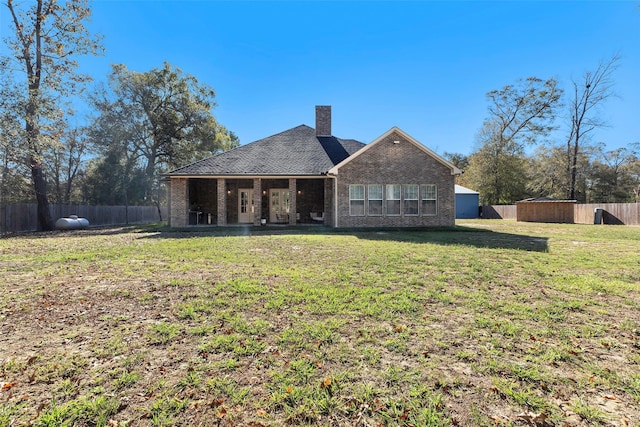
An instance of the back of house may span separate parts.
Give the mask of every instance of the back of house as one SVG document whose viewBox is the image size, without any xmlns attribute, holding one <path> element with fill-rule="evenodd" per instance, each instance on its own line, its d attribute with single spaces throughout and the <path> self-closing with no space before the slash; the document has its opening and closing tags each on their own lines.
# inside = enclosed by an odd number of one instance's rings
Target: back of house
<svg viewBox="0 0 640 427">
<path fill-rule="evenodd" d="M 454 180 L 458 169 L 397 127 L 392 128 L 368 144 L 352 139 L 343 139 L 331 135 L 331 106 L 316 106 L 316 128 L 301 125 L 169 172 L 170 226 L 175 227 L 250 224 L 287 224 L 291 225 L 320 224 L 333 227 L 402 227 L 453 226 L 455 222 L 455 203 Z"/>
</svg>

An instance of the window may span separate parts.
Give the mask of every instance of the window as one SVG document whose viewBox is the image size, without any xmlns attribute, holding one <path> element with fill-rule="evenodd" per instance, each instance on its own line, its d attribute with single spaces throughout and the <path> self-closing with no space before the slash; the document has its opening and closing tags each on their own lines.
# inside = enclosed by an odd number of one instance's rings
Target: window
<svg viewBox="0 0 640 427">
<path fill-rule="evenodd" d="M 349 187 L 349 201 L 350 215 L 355 216 L 364 216 L 365 198 L 365 186 L 357 184 L 351 184 Z"/>
<path fill-rule="evenodd" d="M 407 184 L 403 186 L 403 211 L 405 215 L 418 215 L 418 202 L 419 198 L 418 196 L 419 190 L 419 186 L 416 184 Z"/>
<path fill-rule="evenodd" d="M 421 185 L 421 210 L 423 215 L 436 215 L 437 211 L 437 190 L 435 184 L 428 184 L 424 185 Z"/>
<path fill-rule="evenodd" d="M 401 188 L 400 184 L 387 184 L 386 187 L 386 215 L 400 215 L 401 201 Z"/>
<path fill-rule="evenodd" d="M 378 216 L 382 215 L 383 207 L 383 186 L 379 184 L 370 184 L 368 187 L 368 215 Z"/>
</svg>

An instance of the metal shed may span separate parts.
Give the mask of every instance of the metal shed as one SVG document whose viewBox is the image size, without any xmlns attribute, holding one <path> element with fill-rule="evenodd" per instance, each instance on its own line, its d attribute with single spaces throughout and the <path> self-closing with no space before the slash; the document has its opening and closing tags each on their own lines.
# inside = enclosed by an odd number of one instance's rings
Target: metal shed
<svg viewBox="0 0 640 427">
<path fill-rule="evenodd" d="M 468 188 L 459 185 L 455 185 L 455 219 L 464 219 L 479 218 L 479 193 Z"/>
</svg>

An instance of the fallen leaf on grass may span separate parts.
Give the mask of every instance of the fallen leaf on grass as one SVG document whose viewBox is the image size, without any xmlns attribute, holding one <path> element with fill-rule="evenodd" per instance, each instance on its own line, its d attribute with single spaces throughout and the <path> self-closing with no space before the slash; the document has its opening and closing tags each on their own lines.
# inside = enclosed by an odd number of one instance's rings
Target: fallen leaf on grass
<svg viewBox="0 0 640 427">
<path fill-rule="evenodd" d="M 321 386 L 321 388 L 328 388 L 331 384 L 332 381 L 330 377 L 326 377 L 322 383 Z"/>
<path fill-rule="evenodd" d="M 515 419 L 518 420 L 526 421 L 533 424 L 537 426 L 544 426 L 548 425 L 546 421 L 547 415 L 542 413 L 538 414 L 532 413 L 523 413 L 516 416 Z"/>
<path fill-rule="evenodd" d="M 264 418 L 268 417 L 268 413 L 264 410 L 262 409 L 258 409 L 257 411 L 257 415 L 262 418 Z"/>
<path fill-rule="evenodd" d="M 227 412 L 226 408 L 223 406 L 221 406 L 218 410 L 216 414 L 216 417 L 220 420 L 226 416 Z"/>
<path fill-rule="evenodd" d="M 506 422 L 506 420 L 498 416 L 493 416 L 491 415 L 490 414 L 489 419 L 495 423 L 499 423 L 502 424 Z"/>
<path fill-rule="evenodd" d="M 216 398 L 218 399 L 214 399 L 210 404 L 211 407 L 221 407 L 224 402 L 225 401 L 221 398 Z"/>
<path fill-rule="evenodd" d="M 16 383 L 0 383 L 3 385 L 0 388 L 0 389 L 4 391 L 4 390 L 8 390 L 12 388 L 18 384 Z"/>
<path fill-rule="evenodd" d="M 408 418 L 409 413 L 411 410 L 407 408 L 405 408 L 403 412 L 403 413 L 400 418 L 402 421 L 406 421 Z"/>
</svg>

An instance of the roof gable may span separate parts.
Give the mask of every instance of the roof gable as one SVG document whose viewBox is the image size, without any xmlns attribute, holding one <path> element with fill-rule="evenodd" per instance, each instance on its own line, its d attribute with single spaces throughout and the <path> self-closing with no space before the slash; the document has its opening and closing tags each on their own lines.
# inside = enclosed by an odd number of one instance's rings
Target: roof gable
<svg viewBox="0 0 640 427">
<path fill-rule="evenodd" d="M 377 138 L 363 148 L 337 164 L 329 170 L 329 174 L 336 175 L 341 167 L 347 164 L 384 140 L 395 132 L 429 156 L 451 170 L 452 175 L 462 174 L 460 170 L 452 164 L 428 148 L 406 133 L 397 127 L 394 127 Z"/>
</svg>

